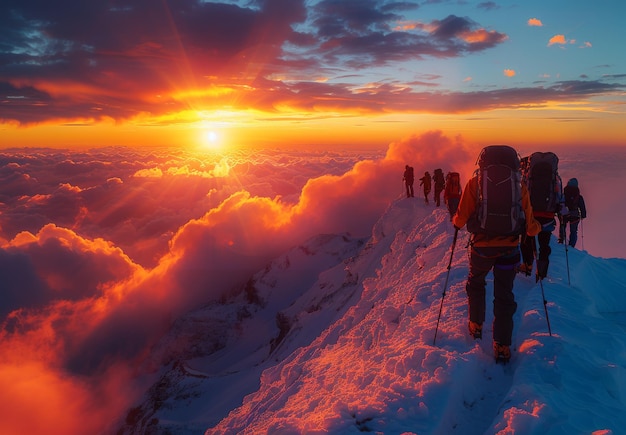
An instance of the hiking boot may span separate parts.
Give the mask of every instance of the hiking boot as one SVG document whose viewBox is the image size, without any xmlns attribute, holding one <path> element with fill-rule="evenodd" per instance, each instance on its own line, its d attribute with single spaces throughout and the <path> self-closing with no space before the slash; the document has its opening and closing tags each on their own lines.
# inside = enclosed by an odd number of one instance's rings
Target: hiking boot
<svg viewBox="0 0 626 435">
<path fill-rule="evenodd" d="M 468 326 L 469 332 L 471 336 L 475 339 L 481 339 L 482 337 L 482 324 L 477 323 L 472 321 L 469 321 Z"/>
<path fill-rule="evenodd" d="M 532 271 L 532 265 L 533 264 L 529 265 L 525 263 L 522 263 L 518 266 L 517 271 L 519 273 L 523 273 L 527 276 L 530 276 Z"/>
<path fill-rule="evenodd" d="M 496 362 L 501 362 L 506 363 L 510 360 L 511 356 L 510 346 L 506 345 L 502 345 L 494 341 L 493 346 L 494 351 L 494 355 Z"/>
</svg>

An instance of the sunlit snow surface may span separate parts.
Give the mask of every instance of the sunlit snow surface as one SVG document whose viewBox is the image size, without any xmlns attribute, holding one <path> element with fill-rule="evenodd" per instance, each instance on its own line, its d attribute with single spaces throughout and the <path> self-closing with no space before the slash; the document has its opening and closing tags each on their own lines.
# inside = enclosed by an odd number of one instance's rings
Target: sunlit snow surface
<svg viewBox="0 0 626 435">
<path fill-rule="evenodd" d="M 518 433 L 523 434 L 621 433 L 625 426 L 626 288 L 622 278 L 626 269 L 626 259 L 598 259 L 578 250 L 558 245 L 553 237 L 549 276 L 543 283 L 552 336 L 548 331 L 541 288 L 533 277 L 517 276 L 514 288 L 518 305 L 513 336 L 513 356 L 509 365 L 495 364 L 491 352 L 491 307 L 487 306 L 487 319 L 482 341 L 473 341 L 467 333 L 467 311 L 464 287 L 467 274 L 467 231 L 461 230 L 454 252 L 436 345 L 432 343 L 454 234 L 447 211 L 416 198 L 396 200 L 374 226 L 371 239 L 354 240 L 346 236 L 317 237 L 285 254 L 255 276 L 248 293 L 225 304 L 208 307 L 180 320 L 180 325 L 202 324 L 222 340 L 221 349 L 207 356 L 186 359 L 161 379 L 178 394 L 169 395 L 156 412 L 144 413 L 155 401 L 145 402 L 143 418 L 150 414 L 154 427 L 180 434 L 195 433 L 204 425 L 207 434 L 268 433 L 291 434 L 309 433 L 462 434 Z M 162 341 L 163 349 L 170 349 L 181 336 L 178 330 Z M 488 275 L 487 300 L 491 304 L 492 278 Z"/>
</svg>

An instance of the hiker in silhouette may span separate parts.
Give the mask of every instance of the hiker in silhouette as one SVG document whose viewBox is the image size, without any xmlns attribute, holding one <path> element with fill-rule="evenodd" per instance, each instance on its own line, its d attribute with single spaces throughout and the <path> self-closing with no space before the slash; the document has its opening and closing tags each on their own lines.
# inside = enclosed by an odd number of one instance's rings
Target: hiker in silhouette
<svg viewBox="0 0 626 435">
<path fill-rule="evenodd" d="M 441 206 L 440 205 L 440 196 L 445 187 L 445 180 L 442 169 L 438 168 L 434 170 L 433 182 L 434 180 L 434 200 L 437 207 Z"/>
<path fill-rule="evenodd" d="M 424 177 L 420 178 L 420 186 L 423 186 L 423 190 L 425 199 L 425 203 L 427 204 L 429 203 L 428 196 L 431 190 L 431 177 L 428 171 L 426 171 L 424 175 Z"/>
<path fill-rule="evenodd" d="M 412 166 L 406 165 L 405 170 L 403 175 L 403 179 L 405 183 L 406 188 L 407 198 L 410 197 L 414 197 L 414 171 Z"/>
<path fill-rule="evenodd" d="M 564 206 L 559 215 L 559 238 L 558 242 L 562 243 L 566 242 L 566 230 L 568 223 L 570 229 L 569 246 L 575 247 L 577 240 L 578 227 L 581 220 L 587 217 L 586 207 L 583 197 L 580 193 L 577 178 L 571 178 L 563 190 L 564 202 Z"/>
</svg>

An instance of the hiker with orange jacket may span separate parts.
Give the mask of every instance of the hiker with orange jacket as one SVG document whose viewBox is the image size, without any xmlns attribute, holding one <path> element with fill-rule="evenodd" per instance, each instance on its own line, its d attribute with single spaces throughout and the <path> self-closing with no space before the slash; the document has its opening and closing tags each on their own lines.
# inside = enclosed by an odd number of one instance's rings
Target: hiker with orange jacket
<svg viewBox="0 0 626 435">
<path fill-rule="evenodd" d="M 470 335 L 476 339 L 482 338 L 482 329 L 485 318 L 486 276 L 493 269 L 494 300 L 493 305 L 494 318 L 493 323 L 493 344 L 496 360 L 508 361 L 511 355 L 510 350 L 513 327 L 513 316 L 517 308 L 513 292 L 513 286 L 517 266 L 520 261 L 520 235 L 489 235 L 481 229 L 477 229 L 476 218 L 479 205 L 479 175 L 474 175 L 468 182 L 463 191 L 457 212 L 453 218 L 453 225 L 457 230 L 469 223 L 468 231 L 472 232 L 470 243 L 469 272 L 466 284 L 469 316 L 468 328 Z M 531 236 L 537 235 L 541 229 L 540 223 L 534 219 L 528 190 L 514 174 L 511 181 L 521 194 L 521 206 L 526 218 L 522 231 Z M 517 167 L 510 170 L 512 174 L 519 173 L 519 159 L 515 151 L 507 147 L 515 156 Z"/>
</svg>

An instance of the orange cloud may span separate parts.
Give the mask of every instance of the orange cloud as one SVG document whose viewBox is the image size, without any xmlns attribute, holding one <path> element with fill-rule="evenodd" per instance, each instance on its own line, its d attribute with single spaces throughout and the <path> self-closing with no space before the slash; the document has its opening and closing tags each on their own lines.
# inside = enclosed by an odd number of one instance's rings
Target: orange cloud
<svg viewBox="0 0 626 435">
<path fill-rule="evenodd" d="M 516 73 L 514 70 L 510 69 L 505 69 L 503 72 L 506 77 L 513 77 L 517 74 Z"/>
<path fill-rule="evenodd" d="M 477 43 L 484 43 L 492 40 L 499 37 L 502 41 L 508 39 L 507 37 L 503 37 L 499 36 L 498 32 L 492 31 L 488 31 L 485 29 L 478 29 L 476 30 L 464 32 L 459 35 L 464 41 L 472 44 Z"/>
<path fill-rule="evenodd" d="M 548 46 L 551 46 L 556 44 L 561 45 L 571 44 L 575 43 L 575 39 L 567 40 L 564 35 L 560 34 L 556 35 L 549 39 Z"/>
<path fill-rule="evenodd" d="M 152 178 L 160 178 L 163 176 L 163 172 L 160 168 L 156 167 L 153 168 L 145 169 L 138 170 L 133 176 L 135 177 Z"/>
<path fill-rule="evenodd" d="M 130 404 L 135 395 L 119 380 L 128 379 L 128 375 L 112 372 L 103 378 L 101 383 L 88 383 L 83 380 L 69 376 L 61 371 L 34 359 L 27 361 L 21 361 L 15 364 L 0 362 L 0 384 L 2 391 L 0 398 L 0 409 L 2 409 L 2 433 L 9 435 L 40 433 L 74 435 L 89 433 L 104 433 L 107 429 L 112 432 L 119 417 Z"/>
<path fill-rule="evenodd" d="M 10 410 L 11 416 L 3 421 L 3 429 L 19 433 L 37 433 L 53 427 L 65 434 L 95 433 L 118 419 L 137 396 L 132 373 L 177 317 L 200 304 L 215 300 L 244 283 L 251 273 L 258 271 L 271 259 L 305 239 L 323 233 L 349 233 L 357 237 L 368 237 L 375 223 L 391 201 L 399 197 L 404 164 L 411 164 L 418 173 L 441 167 L 444 171 L 457 170 L 466 177 L 471 173 L 475 156 L 459 137 L 449 138 L 437 130 L 390 144 L 385 157 L 363 160 L 339 175 L 325 175 L 308 179 L 296 202 L 285 202 L 278 196 L 273 198 L 257 196 L 245 191 L 236 192 L 199 218 L 188 220 L 171 239 L 169 250 L 153 269 L 145 269 L 133 263 L 118 247 L 103 239 L 88 239 L 72 231 L 52 224 L 44 226 L 38 233 L 22 232 L 3 247 L 3 254 L 15 257 L 14 273 L 23 279 L 16 288 L 37 291 L 39 306 L 16 306 L 5 318 L 0 329 L 0 387 L 5 393 L 0 400 L 0 409 Z M 33 409 L 42 410 L 39 419 L 32 419 Z"/>
<path fill-rule="evenodd" d="M 527 22 L 528 25 L 531 26 L 543 26 L 543 24 L 540 19 L 534 18 L 530 18 Z"/>
</svg>

